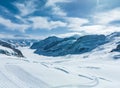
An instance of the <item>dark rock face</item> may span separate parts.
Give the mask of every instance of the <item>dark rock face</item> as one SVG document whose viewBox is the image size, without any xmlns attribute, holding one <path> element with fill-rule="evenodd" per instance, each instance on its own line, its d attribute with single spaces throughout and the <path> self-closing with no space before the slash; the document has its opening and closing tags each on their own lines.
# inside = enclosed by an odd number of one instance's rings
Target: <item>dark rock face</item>
<svg viewBox="0 0 120 88">
<path fill-rule="evenodd" d="M 120 52 L 120 43 L 116 48 L 111 51 L 112 52 Z"/>
<path fill-rule="evenodd" d="M 41 41 L 33 44 L 31 48 L 34 49 L 36 49 L 35 53 L 38 54 L 48 56 L 62 56 L 70 54 L 80 54 L 91 51 L 92 50 L 101 45 L 106 43 L 106 36 L 102 35 L 88 35 L 81 37 L 77 39 L 73 37 L 65 38 L 63 39 L 55 37 L 49 37 L 44 40 Z"/>
<path fill-rule="evenodd" d="M 0 40 L 0 45 L 7 48 L 11 49 L 16 53 L 11 54 L 13 55 L 19 57 L 24 57 L 20 50 L 16 49 L 14 45 L 13 47 L 13 45 L 6 42 Z M 1 50 L 0 48 L 0 53 L 3 54 L 10 55 L 10 53 L 8 51 L 4 50 Z"/>
<path fill-rule="evenodd" d="M 8 51 L 4 50 L 1 50 L 0 48 L 0 53 L 3 54 L 10 56 L 10 53 Z"/>
</svg>

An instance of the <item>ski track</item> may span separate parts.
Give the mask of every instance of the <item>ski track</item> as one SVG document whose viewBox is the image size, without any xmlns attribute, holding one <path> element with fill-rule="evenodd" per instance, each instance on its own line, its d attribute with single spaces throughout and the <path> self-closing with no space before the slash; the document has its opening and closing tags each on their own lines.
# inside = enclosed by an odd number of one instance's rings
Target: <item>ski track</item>
<svg viewBox="0 0 120 88">
<path fill-rule="evenodd" d="M 9 60 L 16 60 L 14 61 L 16 62 L 8 62 L 5 64 L 3 64 L 5 68 L 5 70 L 1 69 L 0 72 L 0 88 L 99 88 L 99 84 L 101 87 L 101 83 L 107 81 L 105 82 L 113 82 L 113 80 L 111 81 L 111 79 L 106 76 L 102 75 L 103 74 L 96 75 L 92 73 L 91 74 L 91 75 L 87 75 L 90 71 L 93 72 L 98 70 L 102 70 L 102 67 L 98 65 L 99 66 L 95 66 L 86 63 L 84 65 L 84 63 L 80 65 L 75 66 L 76 67 L 82 70 L 88 71 L 88 73 L 85 72 L 86 75 L 85 76 L 83 71 L 83 73 L 77 72 L 77 73 L 66 67 L 70 65 L 71 67 L 71 61 L 73 64 L 74 62 L 74 60 L 73 59 L 73 63 L 72 60 L 59 60 L 59 59 L 54 61 L 54 60 L 52 61 L 44 59 L 42 60 L 34 60 L 28 57 L 27 59 L 16 59 L 6 58 Z M 71 83 L 64 85 L 59 85 L 58 83 L 58 86 L 51 86 L 48 84 L 44 82 L 38 78 L 34 76 L 34 72 L 33 74 L 29 73 L 25 70 L 24 71 L 24 67 L 21 67 L 21 63 L 22 62 L 24 62 L 24 64 L 28 64 L 29 62 L 29 65 L 34 64 L 40 64 L 46 68 L 46 70 L 50 69 L 54 69 L 64 73 L 68 75 L 74 76 L 80 78 L 85 78 L 85 80 L 90 80 L 90 81 L 85 83 L 81 83 L 81 80 L 80 83 L 73 84 Z M 16 61 L 21 61 L 20 63 L 17 63 Z M 68 63 L 68 64 L 66 63 L 67 61 Z M 94 76 L 91 76 L 92 74 Z M 110 87 L 105 87 L 108 88 Z M 73 65 L 74 68 L 74 64 Z M 87 66 L 85 65 L 87 64 Z M 14 78 L 16 79 L 13 79 Z"/>
<path fill-rule="evenodd" d="M 93 78 L 83 75 L 79 74 L 78 76 L 81 77 L 88 78 L 86 79 L 93 80 Z"/>
<path fill-rule="evenodd" d="M 19 79 L 27 85 L 27 88 L 70 88 L 74 87 L 79 88 L 89 88 L 97 86 L 99 83 L 99 79 L 98 81 L 97 77 L 89 77 L 82 75 L 77 75 L 83 77 L 87 79 L 92 80 L 91 82 L 83 84 L 75 85 L 63 85 L 55 87 L 52 87 L 50 86 L 46 83 L 35 77 L 29 73 L 25 71 L 25 70 L 20 67 L 16 65 L 5 65 L 5 68 L 8 69 L 6 70 L 10 72 Z M 8 84 L 2 83 L 0 83 L 0 88 L 10 88 L 11 85 L 12 87 L 13 88 L 21 88 L 23 87 L 19 87 L 19 83 L 18 86 L 10 80 L 3 74 L 1 73 L 3 72 L 0 72 L 0 76 L 4 77 L 2 79 L 2 80 L 6 80 L 9 82 L 5 82 Z M 70 72 L 66 72 L 66 70 L 59 68 L 54 68 L 57 70 L 64 71 L 62 72 L 68 73 Z"/>
<path fill-rule="evenodd" d="M 97 77 L 92 77 L 94 78 L 90 78 L 94 80 L 90 82 L 85 84 L 79 84 L 77 85 L 78 84 L 74 85 L 63 85 L 55 87 L 52 88 L 89 88 L 96 87 L 99 83 L 99 81 Z"/>
<path fill-rule="evenodd" d="M 66 70 L 62 68 L 54 67 L 54 68 L 63 72 L 68 74 L 70 73 Z"/>
</svg>

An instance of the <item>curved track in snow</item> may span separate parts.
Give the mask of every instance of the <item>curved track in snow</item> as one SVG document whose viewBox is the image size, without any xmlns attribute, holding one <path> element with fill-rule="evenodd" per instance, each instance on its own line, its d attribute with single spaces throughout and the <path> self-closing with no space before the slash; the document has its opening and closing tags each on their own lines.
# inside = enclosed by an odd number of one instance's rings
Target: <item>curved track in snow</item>
<svg viewBox="0 0 120 88">
<path fill-rule="evenodd" d="M 90 79 L 91 81 L 92 82 L 81 84 L 76 85 L 78 84 L 75 85 L 62 85 L 54 87 L 52 87 L 46 83 L 30 74 L 31 73 L 26 72 L 25 70 L 20 67 L 16 65 L 5 65 L 5 68 L 8 69 L 6 70 L 10 72 L 19 79 L 27 85 L 27 88 L 89 88 L 97 86 L 99 83 L 99 81 L 97 77 L 92 77 L 84 76 L 86 77 L 79 75 L 82 77 L 87 78 L 85 79 Z M 12 85 L 16 86 L 13 88 L 20 88 L 20 87 L 12 83 L 11 85 Z M 7 88 L 9 88 L 8 86 Z"/>
<path fill-rule="evenodd" d="M 89 88 L 97 86 L 99 83 L 99 81 L 97 77 L 91 77 L 92 81 L 88 83 L 83 84 L 71 85 L 64 85 L 53 87 L 51 88 Z M 90 77 L 89 76 L 89 78 L 90 78 Z"/>
</svg>

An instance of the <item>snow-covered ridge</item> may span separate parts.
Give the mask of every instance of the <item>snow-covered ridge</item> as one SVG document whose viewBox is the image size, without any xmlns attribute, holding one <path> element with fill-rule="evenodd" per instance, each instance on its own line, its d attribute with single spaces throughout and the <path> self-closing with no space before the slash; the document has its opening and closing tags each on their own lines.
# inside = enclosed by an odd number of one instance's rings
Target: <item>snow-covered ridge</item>
<svg viewBox="0 0 120 88">
<path fill-rule="evenodd" d="M 14 46 L 19 47 L 19 46 L 23 47 L 30 46 L 35 42 L 39 41 L 38 40 L 32 39 L 5 39 L 3 40 L 11 44 L 14 44 Z"/>
<path fill-rule="evenodd" d="M 118 48 L 117 45 L 118 45 L 120 41 L 118 40 L 120 39 L 117 39 L 115 38 L 119 38 L 120 38 L 120 33 L 118 32 L 114 32 L 116 33 L 113 33 L 109 35 L 105 36 L 106 35 L 87 35 L 76 38 L 74 36 L 66 38 L 60 38 L 53 36 L 47 38 L 38 42 L 34 43 L 33 44 L 31 47 L 31 49 L 36 49 L 35 53 L 40 55 L 49 56 L 63 56 L 71 54 L 82 54 L 88 52 L 90 52 L 96 48 L 102 45 L 112 42 L 115 42 L 116 43 L 116 47 Z M 108 52 L 115 51 L 114 49 L 113 49 L 112 49 Z M 119 50 L 117 48 L 117 50 L 118 52 Z M 116 40 L 117 41 L 113 41 L 115 40 L 116 39 Z"/>
<path fill-rule="evenodd" d="M 36 49 L 35 53 L 42 55 L 49 56 L 62 56 L 70 54 L 81 54 L 87 52 L 89 52 L 94 49 L 98 46 L 103 44 L 107 42 L 106 40 L 106 36 L 102 35 L 85 35 L 87 36 L 83 36 L 78 38 L 72 37 L 65 38 L 61 39 L 63 38 L 53 37 L 49 37 L 43 40 L 33 44 L 31 47 L 31 49 Z"/>
<path fill-rule="evenodd" d="M 16 49 L 15 46 L 2 40 L 0 40 L 0 54 L 3 54 L 11 56 L 24 57 L 20 50 Z"/>
</svg>

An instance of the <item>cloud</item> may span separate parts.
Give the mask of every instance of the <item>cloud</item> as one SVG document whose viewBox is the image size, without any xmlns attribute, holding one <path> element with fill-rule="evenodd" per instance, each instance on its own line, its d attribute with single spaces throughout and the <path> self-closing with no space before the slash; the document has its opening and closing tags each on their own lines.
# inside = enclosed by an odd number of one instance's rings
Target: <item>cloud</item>
<svg viewBox="0 0 120 88">
<path fill-rule="evenodd" d="M 46 36 L 33 35 L 23 34 L 17 35 L 6 33 L 0 33 L 0 38 L 4 38 L 7 39 L 5 38 L 14 39 L 44 39 L 45 37 Z"/>
<path fill-rule="evenodd" d="M 108 11 L 107 11 L 108 9 L 105 9 L 105 6 L 104 4 L 100 3 L 100 4 L 97 8 L 96 6 L 96 10 L 92 7 L 91 6 L 93 3 L 91 5 L 85 4 L 86 5 L 88 5 L 85 9 L 83 4 L 81 7 L 82 4 L 77 4 L 78 2 L 74 0 L 23 0 L 21 1 L 17 1 L 12 4 L 15 6 L 16 6 L 20 13 L 18 14 L 16 14 L 12 13 L 14 9 L 12 8 L 6 9 L 7 7 L 4 8 L 0 7 L 2 11 L 1 14 L 3 17 L 0 17 L 0 24 L 4 26 L 8 29 L 13 30 L 18 30 L 24 32 L 28 29 L 30 32 L 31 30 L 34 31 L 43 29 L 48 30 L 51 32 L 53 32 L 50 30 L 55 29 L 56 31 L 58 27 L 59 30 L 62 26 L 64 28 L 65 32 L 70 32 L 70 33 L 64 34 L 60 34 L 60 36 L 67 36 L 79 33 L 83 33 L 90 34 L 88 33 L 95 34 L 106 34 L 111 33 L 116 31 L 120 31 L 120 25 L 119 27 L 120 17 L 120 6 L 119 8 L 115 8 Z M 94 11 L 89 12 L 89 7 L 94 9 L 92 10 Z M 88 3 L 85 1 L 80 1 L 80 3 Z M 71 8 L 72 10 L 76 9 L 74 10 L 76 11 L 67 11 Z M 80 11 L 82 12 L 81 14 L 82 16 L 78 15 Z M 72 3 L 68 5 L 70 6 L 65 6 L 65 4 L 67 5 L 68 3 Z M 73 8 L 72 7 L 74 3 L 75 6 L 76 4 L 75 8 Z M 98 9 L 101 12 L 96 11 Z M 77 14 L 71 14 L 75 12 Z M 84 13 L 88 12 L 88 14 L 86 14 Z M 86 18 L 81 18 L 83 17 L 87 17 Z M 88 17 L 90 17 L 88 20 L 87 16 Z M 5 16 L 2 15 L 6 14 Z M 40 7 L 43 6 L 43 8 Z M 103 10 L 104 10 L 104 12 L 102 12 Z M 4 16 L 6 18 L 3 18 Z M 31 29 L 29 30 L 28 27 L 29 28 Z M 74 33 L 71 33 L 72 31 Z M 60 33 L 55 33 L 58 34 Z M 85 16 L 83 16 L 84 14 Z M 77 17 L 75 17 L 76 15 Z M 79 17 L 77 16 L 81 16 Z M 64 7 L 61 7 L 62 6 Z M 69 16 L 71 17 L 68 17 Z M 20 23 L 22 24 L 19 24 Z"/>
<path fill-rule="evenodd" d="M 0 17 L 0 24 L 11 30 L 18 30 L 23 32 L 30 27 L 28 26 L 30 25 L 22 24 L 13 23 L 11 20 L 3 18 L 4 17 Z"/>
<path fill-rule="evenodd" d="M 13 38 L 13 36 L 5 33 L 0 33 L 0 38 Z"/>
<path fill-rule="evenodd" d="M 52 14 L 54 14 L 60 16 L 67 16 L 67 13 L 64 11 L 58 6 L 53 6 L 52 9 Z"/>
<path fill-rule="evenodd" d="M 106 25 L 113 21 L 118 20 L 120 20 L 120 8 L 116 8 L 105 12 L 96 13 L 93 17 L 95 23 L 98 24 L 102 24 Z"/>
<path fill-rule="evenodd" d="M 68 23 L 67 28 L 70 30 L 75 31 L 79 31 L 77 30 L 82 31 L 80 29 L 82 25 L 89 23 L 89 20 L 87 19 L 74 17 L 65 17 L 65 19 L 67 22 Z"/>
<path fill-rule="evenodd" d="M 68 3 L 72 1 L 73 0 L 48 0 L 45 6 L 46 7 L 51 7 L 51 10 L 53 15 L 63 16 L 67 16 L 67 13 L 62 9 L 61 8 L 58 4 L 63 3 Z"/>
<path fill-rule="evenodd" d="M 46 6 L 54 6 L 59 3 L 67 3 L 73 1 L 71 0 L 48 0 L 48 3 L 47 1 Z"/>
<path fill-rule="evenodd" d="M 24 18 L 18 15 L 13 16 L 20 21 L 25 24 L 29 24 L 29 21 L 28 23 L 27 18 Z"/>
<path fill-rule="evenodd" d="M 79 29 L 83 31 L 84 31 L 89 34 L 104 34 L 103 30 L 106 29 L 106 26 L 102 25 L 86 25 L 88 26 L 83 26 Z"/>
<path fill-rule="evenodd" d="M 68 22 L 67 29 L 74 32 L 81 32 L 83 31 L 87 34 L 106 34 L 106 35 L 111 33 L 114 32 L 120 32 L 120 26 L 118 25 L 111 24 L 113 21 L 113 23 L 117 21 L 118 23 L 120 19 L 120 8 L 116 8 L 105 12 L 98 12 L 91 17 L 93 20 L 89 20 L 86 18 L 87 19 L 82 18 L 70 17 L 66 17 L 66 21 Z"/>
<path fill-rule="evenodd" d="M 120 32 L 120 26 L 112 24 L 113 21 L 113 23 L 120 20 L 120 8 L 115 8 L 108 11 L 104 12 L 98 12 L 94 14 L 93 14 L 92 18 L 93 20 L 93 24 L 84 26 L 81 26 L 79 30 L 77 31 L 82 30 L 86 32 L 86 33 L 95 34 L 107 34 L 105 35 L 115 32 Z"/>
<path fill-rule="evenodd" d="M 35 12 L 35 11 L 39 11 L 43 5 L 45 8 L 51 8 L 52 13 L 50 13 L 50 14 L 62 16 L 66 16 L 68 14 L 62 9 L 61 9 L 60 5 L 57 4 L 63 3 L 67 3 L 73 1 L 71 0 L 47 0 L 45 4 L 45 1 L 44 0 L 40 1 L 38 0 L 25 0 L 25 1 L 21 3 L 19 2 L 13 3 L 13 5 L 17 7 L 17 8 L 20 12 L 21 17 L 22 16 L 26 16 L 31 14 Z"/>
<path fill-rule="evenodd" d="M 36 0 L 25 0 L 25 2 L 21 3 L 17 2 L 13 4 L 18 8 L 19 12 L 20 10 L 20 15 L 23 16 L 25 16 L 31 14 L 37 10 L 36 8 L 37 6 Z"/>
<path fill-rule="evenodd" d="M 120 27 L 112 25 L 111 26 L 109 25 L 110 26 L 104 25 L 90 25 L 86 26 L 83 26 L 79 28 L 80 29 L 75 31 L 78 32 L 83 31 L 87 34 L 105 34 L 105 35 L 115 32 L 120 32 Z"/>
<path fill-rule="evenodd" d="M 32 25 L 33 29 L 45 29 L 49 30 L 54 29 L 60 27 L 65 27 L 66 25 L 67 24 L 61 21 L 50 21 L 47 17 L 43 17 L 37 16 L 39 17 L 31 17 L 30 16 L 29 21 L 32 21 Z"/>
</svg>

